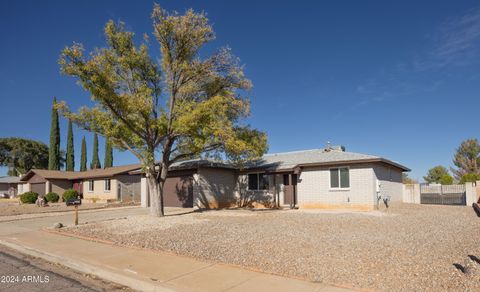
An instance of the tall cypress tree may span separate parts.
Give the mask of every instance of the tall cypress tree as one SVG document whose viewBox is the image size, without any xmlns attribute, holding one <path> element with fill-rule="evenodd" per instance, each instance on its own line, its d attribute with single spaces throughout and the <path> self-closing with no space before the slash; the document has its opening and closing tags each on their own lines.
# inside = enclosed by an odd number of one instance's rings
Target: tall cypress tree
<svg viewBox="0 0 480 292">
<path fill-rule="evenodd" d="M 68 126 L 67 143 L 66 162 L 66 171 L 74 171 L 75 167 L 74 148 L 74 139 L 73 134 L 72 123 L 70 120 Z"/>
<path fill-rule="evenodd" d="M 105 141 L 105 153 L 104 164 L 104 168 L 111 167 L 113 166 L 113 151 L 112 146 L 108 138 L 108 136 Z"/>
<path fill-rule="evenodd" d="M 56 99 L 54 96 L 51 115 L 51 123 L 50 140 L 49 157 L 48 170 L 60 170 L 60 134 L 59 121 L 58 112 L 55 107 L 56 103 Z"/>
<path fill-rule="evenodd" d="M 101 164 L 99 160 L 98 151 L 98 136 L 96 132 L 94 135 L 92 161 L 90 167 L 90 169 L 94 169 L 101 168 Z"/>
<path fill-rule="evenodd" d="M 82 140 L 81 149 L 81 158 L 80 171 L 86 171 L 87 169 L 87 150 L 85 136 L 84 136 Z"/>
</svg>

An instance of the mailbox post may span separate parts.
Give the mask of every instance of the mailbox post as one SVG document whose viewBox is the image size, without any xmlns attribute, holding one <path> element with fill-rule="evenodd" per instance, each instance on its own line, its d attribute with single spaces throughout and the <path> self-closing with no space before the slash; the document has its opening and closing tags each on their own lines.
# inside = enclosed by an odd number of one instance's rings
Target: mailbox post
<svg viewBox="0 0 480 292">
<path fill-rule="evenodd" d="M 78 206 L 82 205 L 81 204 L 81 199 L 77 198 L 73 198 L 66 201 L 66 203 L 67 206 L 74 206 L 75 210 L 74 214 L 75 218 L 75 225 L 78 225 Z"/>
</svg>

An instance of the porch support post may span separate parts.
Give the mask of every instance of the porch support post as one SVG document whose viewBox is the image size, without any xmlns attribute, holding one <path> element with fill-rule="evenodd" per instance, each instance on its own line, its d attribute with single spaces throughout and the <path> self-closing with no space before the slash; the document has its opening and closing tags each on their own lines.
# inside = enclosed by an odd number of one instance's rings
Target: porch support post
<svg viewBox="0 0 480 292">
<path fill-rule="evenodd" d="M 141 191 L 141 207 L 147 208 L 148 206 L 149 208 L 148 195 L 148 186 L 146 177 L 141 177 L 141 183 L 140 187 Z"/>
</svg>

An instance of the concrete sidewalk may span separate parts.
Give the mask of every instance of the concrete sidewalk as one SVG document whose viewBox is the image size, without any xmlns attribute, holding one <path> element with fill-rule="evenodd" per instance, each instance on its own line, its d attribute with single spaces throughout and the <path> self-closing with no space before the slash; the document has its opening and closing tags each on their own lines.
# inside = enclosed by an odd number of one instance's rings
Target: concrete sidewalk
<svg viewBox="0 0 480 292">
<path fill-rule="evenodd" d="M 141 291 L 288 291 L 350 291 L 347 289 L 328 286 L 296 279 L 282 277 L 243 269 L 227 265 L 210 263 L 167 253 L 121 247 L 37 230 L 35 231 L 12 234 L 12 236 L 4 236 L 0 238 L 0 243 L 23 253 L 63 265 L 83 273 L 92 274 L 109 281 L 115 282 Z"/>
</svg>

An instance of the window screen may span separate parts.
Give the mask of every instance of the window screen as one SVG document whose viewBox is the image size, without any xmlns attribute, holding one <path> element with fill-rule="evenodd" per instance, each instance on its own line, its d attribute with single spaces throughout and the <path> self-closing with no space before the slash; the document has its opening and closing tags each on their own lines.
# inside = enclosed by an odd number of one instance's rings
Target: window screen
<svg viewBox="0 0 480 292">
<path fill-rule="evenodd" d="M 330 187 L 333 188 L 348 188 L 350 187 L 349 176 L 349 168 L 345 167 L 341 168 L 334 168 L 330 169 Z"/>
<path fill-rule="evenodd" d="M 251 174 L 248 174 L 248 189 L 251 190 L 264 190 L 268 189 L 268 176 L 262 173 L 255 173 Z"/>
<path fill-rule="evenodd" d="M 332 169 L 330 169 L 330 187 L 333 188 L 338 188 L 339 186 L 339 178 L 338 169 L 336 168 Z"/>
<path fill-rule="evenodd" d="M 258 174 L 248 174 L 248 189 L 251 190 L 257 190 L 258 188 Z"/>
<path fill-rule="evenodd" d="M 347 168 L 340 168 L 340 184 L 341 188 L 348 188 L 350 187 L 349 180 L 349 169 Z"/>
<path fill-rule="evenodd" d="M 264 190 L 268 189 L 268 176 L 267 176 L 263 174 L 258 174 L 259 182 L 259 188 L 260 190 Z"/>
<path fill-rule="evenodd" d="M 109 179 L 105 179 L 105 189 L 106 191 L 110 191 L 111 189 L 111 180 Z"/>
</svg>

